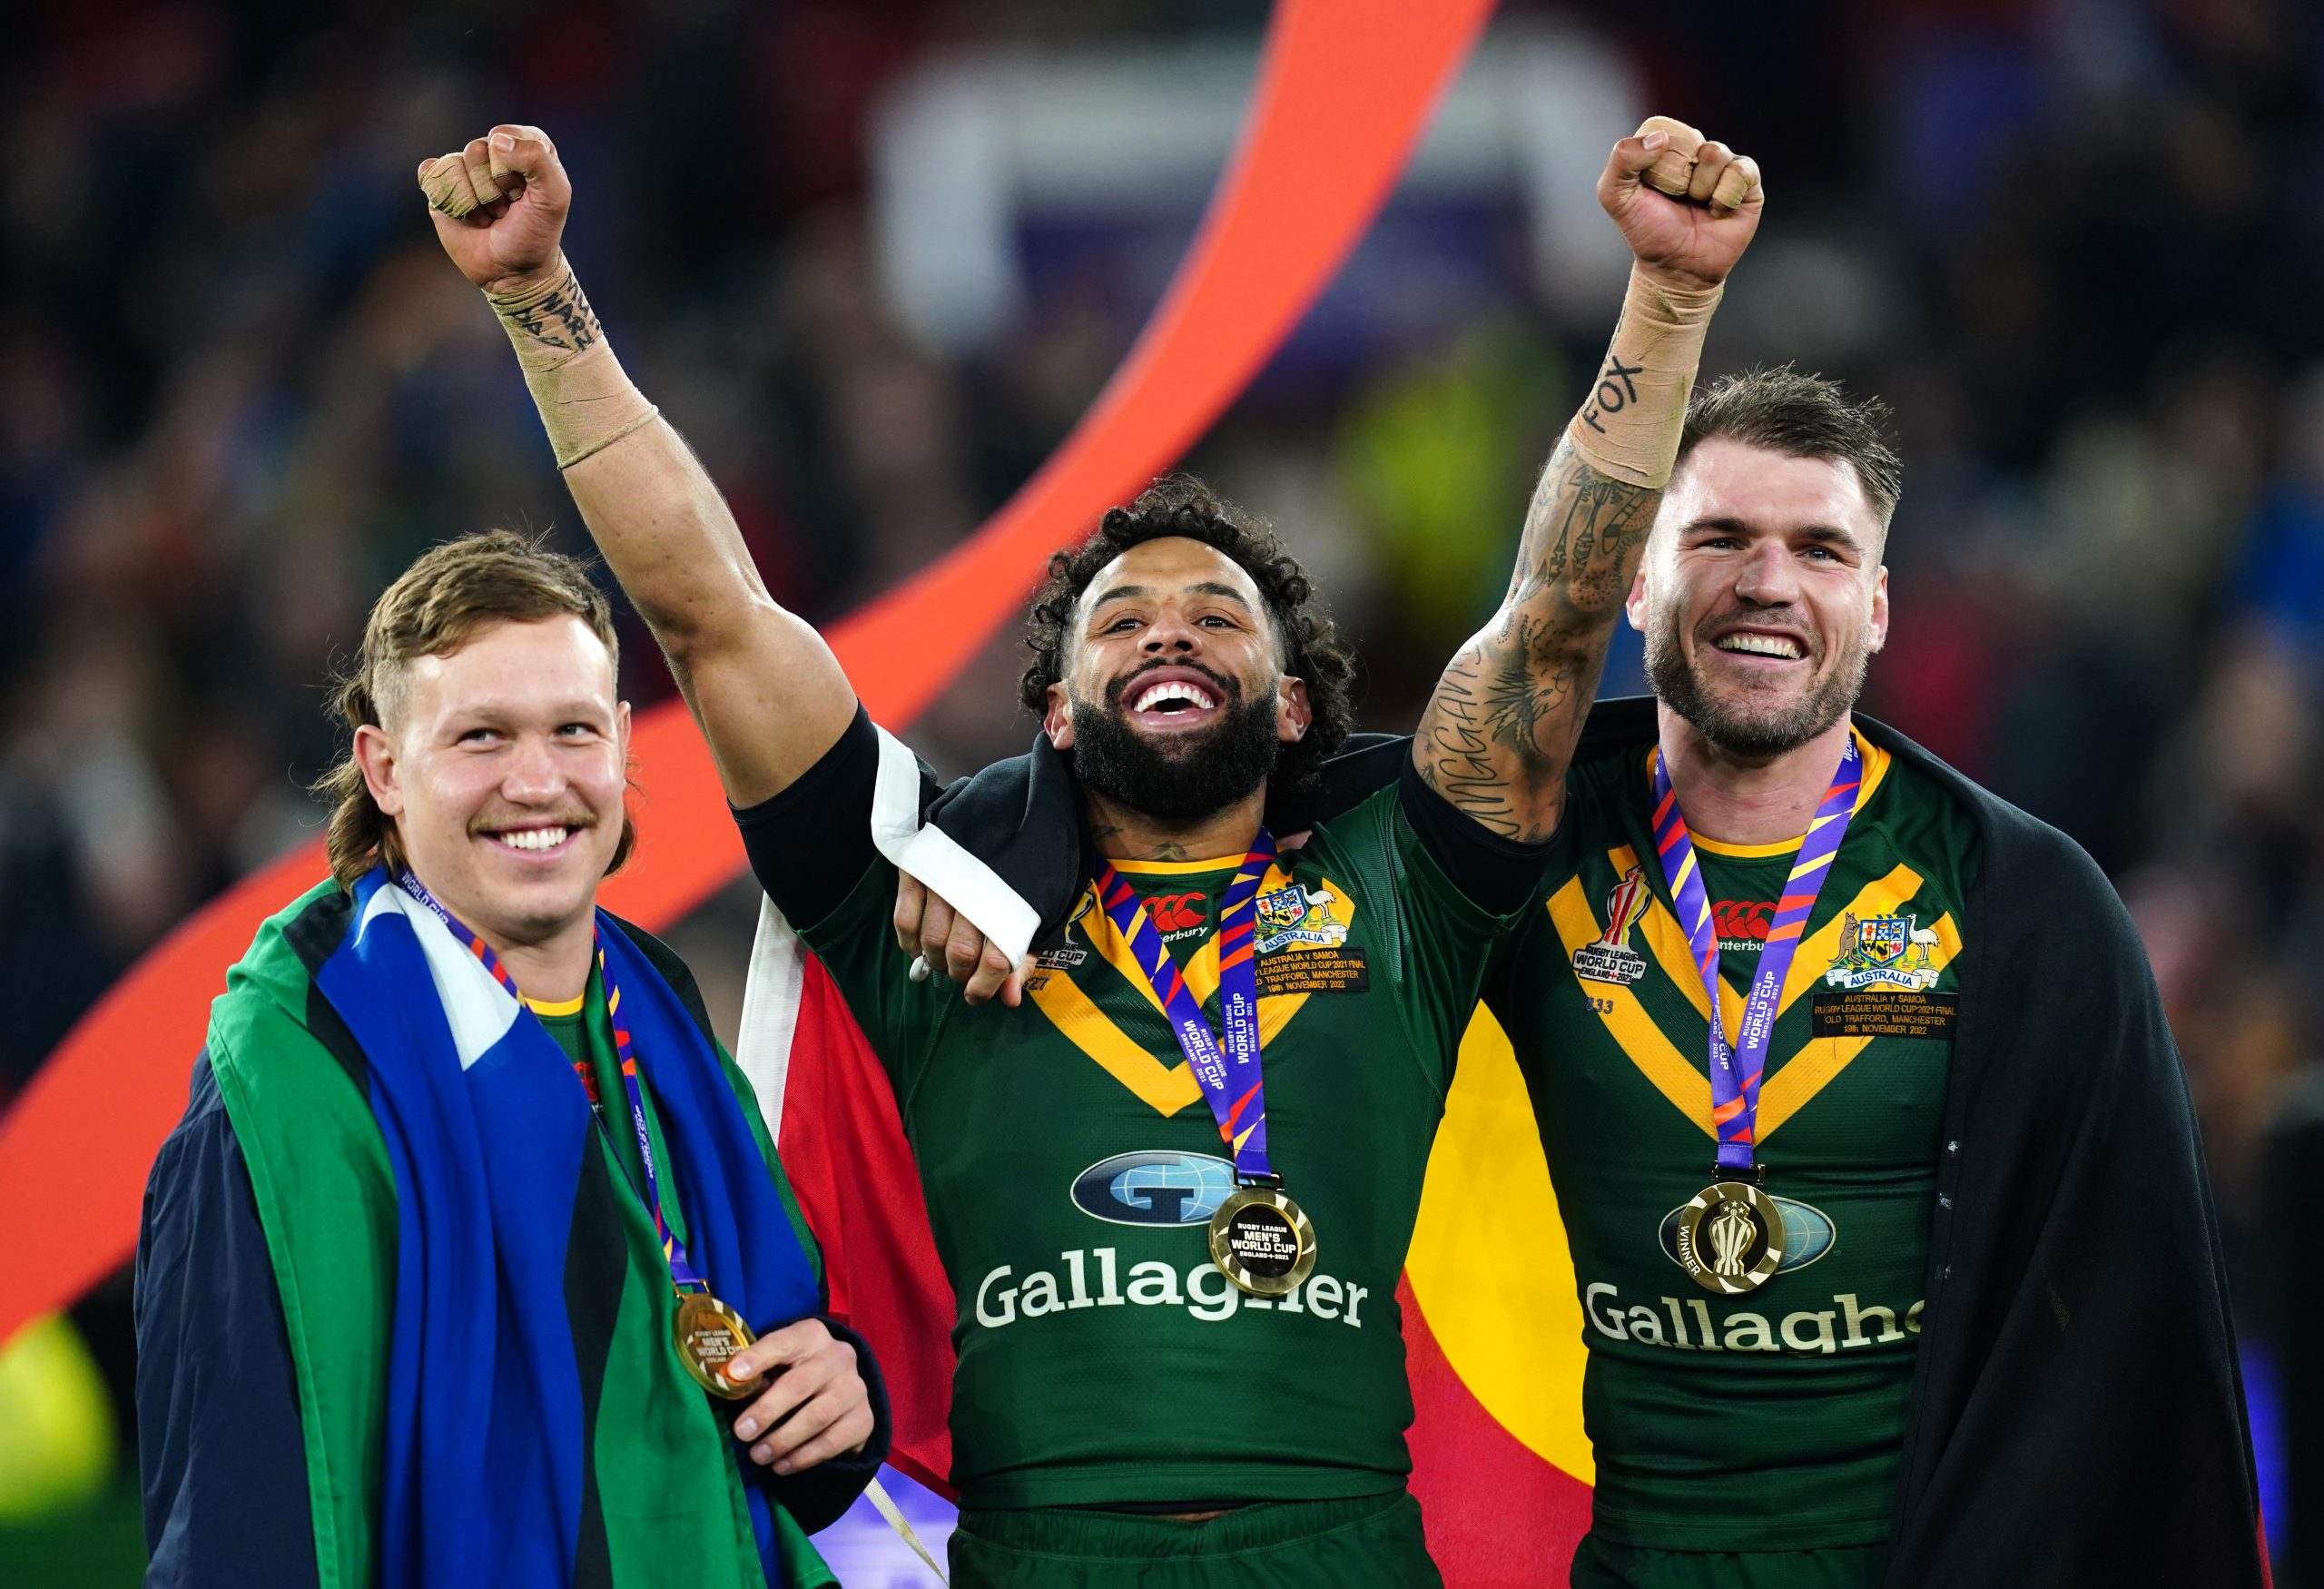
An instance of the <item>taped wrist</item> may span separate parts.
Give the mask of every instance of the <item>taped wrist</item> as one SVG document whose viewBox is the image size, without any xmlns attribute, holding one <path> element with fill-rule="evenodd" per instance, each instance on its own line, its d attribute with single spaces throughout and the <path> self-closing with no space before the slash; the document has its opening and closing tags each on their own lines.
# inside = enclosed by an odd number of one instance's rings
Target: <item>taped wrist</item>
<svg viewBox="0 0 2324 1589">
<path fill-rule="evenodd" d="M 1623 310 L 1597 384 L 1570 425 L 1568 434 L 1577 453 L 1601 473 L 1640 488 L 1660 489 L 1670 479 L 1709 321 L 1723 293 L 1723 286 L 1694 292 L 1657 284 L 1634 266 Z"/>
<path fill-rule="evenodd" d="M 486 293 L 511 341 L 561 471 L 648 424 L 659 413 L 628 378 L 612 350 L 571 267 L 560 261 L 560 269 L 547 284 L 508 294 Z"/>
</svg>

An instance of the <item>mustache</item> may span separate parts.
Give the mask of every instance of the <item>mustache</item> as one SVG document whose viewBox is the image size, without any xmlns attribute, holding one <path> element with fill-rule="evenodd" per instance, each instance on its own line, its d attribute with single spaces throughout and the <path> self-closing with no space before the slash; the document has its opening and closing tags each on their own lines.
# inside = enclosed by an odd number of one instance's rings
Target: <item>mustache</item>
<svg viewBox="0 0 2324 1589">
<path fill-rule="evenodd" d="M 472 818 L 467 829 L 470 836 L 481 836 L 520 825 L 562 825 L 577 830 L 594 828 L 600 824 L 600 816 L 581 807 L 576 807 L 549 813 L 510 811 Z"/>
<path fill-rule="evenodd" d="M 1239 702 L 1242 693 L 1239 684 L 1197 662 L 1163 658 L 1147 663 L 1114 681 L 1107 687 L 1106 701 L 1110 709 L 1118 711 L 1124 709 L 1131 689 L 1145 676 L 1166 668 L 1195 672 L 1211 684 L 1218 693 L 1221 706 L 1231 706 Z"/>
<path fill-rule="evenodd" d="M 1819 657 L 1825 648 L 1813 626 L 1801 622 L 1789 606 L 1763 609 L 1734 607 L 1714 615 L 1699 623 L 1692 635 L 1699 646 L 1710 646 L 1718 634 L 1731 627 L 1758 628 L 1783 633 L 1798 642 L 1810 658 Z"/>
</svg>

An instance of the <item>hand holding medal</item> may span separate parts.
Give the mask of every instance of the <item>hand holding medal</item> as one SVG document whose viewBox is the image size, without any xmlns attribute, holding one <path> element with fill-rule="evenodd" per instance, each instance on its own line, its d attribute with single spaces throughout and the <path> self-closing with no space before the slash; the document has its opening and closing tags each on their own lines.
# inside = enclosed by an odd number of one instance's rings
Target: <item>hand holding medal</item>
<svg viewBox="0 0 2324 1589">
<path fill-rule="evenodd" d="M 672 1327 L 681 1366 L 703 1388 L 724 1399 L 740 1400 L 763 1389 L 763 1375 L 753 1374 L 739 1379 L 732 1377 L 736 1371 L 735 1361 L 757 1338 L 739 1315 L 704 1289 L 680 1291 Z"/>
<path fill-rule="evenodd" d="M 872 1435 L 875 1422 L 853 1345 L 835 1337 L 822 1319 L 809 1317 L 748 1343 L 719 1364 L 728 1387 L 714 1393 L 733 1400 L 755 1394 L 757 1400 L 738 1413 L 732 1427 L 736 1438 L 750 1443 L 750 1460 L 785 1475 L 860 1449 Z"/>
</svg>

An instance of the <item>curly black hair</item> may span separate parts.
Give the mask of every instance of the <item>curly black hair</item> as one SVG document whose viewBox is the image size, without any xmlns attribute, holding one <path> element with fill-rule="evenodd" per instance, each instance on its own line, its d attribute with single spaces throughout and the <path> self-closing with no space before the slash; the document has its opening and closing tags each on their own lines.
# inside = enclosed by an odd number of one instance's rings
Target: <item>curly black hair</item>
<svg viewBox="0 0 2324 1589">
<path fill-rule="evenodd" d="M 1161 478 L 1128 506 L 1108 509 L 1089 538 L 1078 548 L 1055 554 L 1029 610 L 1027 639 L 1034 658 L 1022 676 L 1019 699 L 1037 717 L 1045 711 L 1049 687 L 1060 680 L 1077 602 L 1099 571 L 1134 546 L 1168 536 L 1203 542 L 1226 555 L 1252 577 L 1263 597 L 1284 661 L 1284 673 L 1305 681 L 1312 713 L 1311 727 L 1300 741 L 1284 746 L 1271 782 L 1278 789 L 1299 789 L 1344 745 L 1353 725 L 1354 659 L 1322 607 L 1305 570 L 1263 519 L 1224 499 L 1190 474 Z"/>
</svg>

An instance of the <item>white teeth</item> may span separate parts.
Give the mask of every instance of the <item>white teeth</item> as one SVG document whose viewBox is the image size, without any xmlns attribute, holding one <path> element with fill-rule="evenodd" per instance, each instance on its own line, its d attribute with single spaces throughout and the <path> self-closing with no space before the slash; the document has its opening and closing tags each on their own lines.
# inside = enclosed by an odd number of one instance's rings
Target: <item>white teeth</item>
<svg viewBox="0 0 2324 1589">
<path fill-rule="evenodd" d="M 495 835 L 498 842 L 507 846 L 527 851 L 544 851 L 555 847 L 567 837 L 572 830 L 563 826 L 503 832 Z"/>
<path fill-rule="evenodd" d="M 1718 648 L 1728 651 L 1768 656 L 1786 659 L 1798 659 L 1805 653 L 1797 642 L 1778 637 L 1757 634 L 1737 634 L 1724 637 L 1716 642 Z"/>
<path fill-rule="evenodd" d="M 1138 696 L 1132 709 L 1141 712 L 1150 710 L 1160 704 L 1177 701 L 1190 703 L 1203 709 L 1210 709 L 1215 704 L 1208 693 L 1191 684 L 1182 681 L 1167 681 L 1151 686 Z"/>
</svg>

